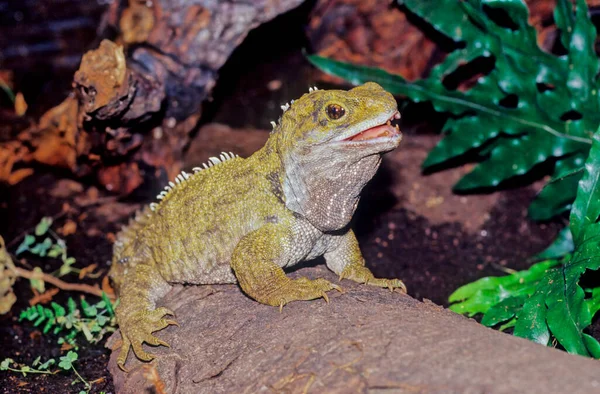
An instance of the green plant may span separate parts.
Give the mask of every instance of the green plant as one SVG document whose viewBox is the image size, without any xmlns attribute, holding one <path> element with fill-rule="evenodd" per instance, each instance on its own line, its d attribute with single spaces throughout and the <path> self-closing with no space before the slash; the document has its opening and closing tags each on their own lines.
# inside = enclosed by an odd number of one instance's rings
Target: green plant
<svg viewBox="0 0 600 394">
<path fill-rule="evenodd" d="M 422 166 L 426 169 L 435 169 L 452 159 L 471 153 L 476 154 L 481 162 L 455 186 L 455 190 L 463 191 L 497 186 L 508 179 L 524 175 L 543 162 L 554 164 L 553 179 L 530 206 L 530 215 L 535 219 L 546 219 L 568 210 L 575 197 L 577 182 L 581 176 L 581 167 L 591 145 L 591 136 L 600 122 L 600 102 L 597 77 L 599 62 L 594 51 L 595 29 L 588 17 L 585 1 L 577 0 L 574 13 L 572 1 L 558 0 L 554 16 L 566 54 L 557 56 L 545 52 L 537 46 L 535 29 L 528 24 L 528 10 L 523 0 L 424 0 L 397 0 L 401 4 L 455 43 L 455 48 L 425 79 L 413 82 L 376 68 L 358 66 L 317 56 L 308 56 L 311 62 L 326 72 L 346 79 L 356 84 L 374 80 L 394 94 L 405 96 L 416 102 L 429 101 L 437 111 L 448 113 L 449 117 L 442 130 L 446 137 L 430 152 Z M 458 90 L 462 67 L 480 64 L 482 59 L 492 64 L 487 73 L 481 76 L 465 91 Z"/>
<path fill-rule="evenodd" d="M 570 210 L 570 223 L 547 249 L 534 258 L 541 261 L 527 270 L 500 277 L 488 277 L 463 286 L 451 295 L 452 310 L 470 315 L 483 314 L 483 324 L 503 329 L 514 328 L 514 334 L 547 345 L 556 341 L 569 352 L 600 358 L 600 344 L 584 331 L 600 307 L 600 288 L 584 289 L 579 284 L 582 273 L 600 269 L 600 224 L 596 223 L 600 212 L 600 131 L 596 131 L 600 122 L 600 104 L 598 74 L 600 64 L 594 50 L 596 31 L 589 18 L 585 0 L 557 0 L 554 18 L 565 54 L 555 55 L 543 51 L 537 46 L 535 31 L 528 23 L 528 10 L 523 0 L 434 0 L 397 0 L 400 4 L 454 42 L 454 50 L 422 80 L 412 82 L 378 69 L 348 64 L 317 56 L 308 57 L 318 68 L 356 84 L 374 80 L 394 94 L 403 95 L 416 102 L 430 101 L 435 110 L 449 114 L 443 129 L 444 139 L 431 151 L 422 167 L 437 170 L 453 159 L 471 154 L 478 157 L 479 164 L 455 185 L 455 190 L 463 191 L 496 187 L 511 178 L 524 175 L 546 162 L 553 166 L 553 176 L 529 207 L 530 216 L 537 220 L 547 219 Z M 464 70 L 487 62 L 489 67 L 473 82 Z"/>
<path fill-rule="evenodd" d="M 41 357 L 37 357 L 33 362 L 31 366 L 16 363 L 12 358 L 7 358 L 0 362 L 0 371 L 10 371 L 20 373 L 22 373 L 24 377 L 28 374 L 54 374 L 55 372 L 50 371 L 49 368 L 56 363 L 54 359 L 50 359 L 43 363 L 40 362 Z"/>
<path fill-rule="evenodd" d="M 71 298 L 68 299 L 66 308 L 60 305 L 55 302 L 51 302 L 50 309 L 39 304 L 28 308 L 22 311 L 19 318 L 19 322 L 25 320 L 32 322 L 35 327 L 43 326 L 42 331 L 44 334 L 51 331 L 55 334 L 63 332 L 65 335 L 59 339 L 60 343 L 66 342 L 74 345 L 74 339 L 77 334 L 82 333 L 88 342 L 95 343 L 99 341 L 106 333 L 115 331 L 116 323 L 113 306 L 107 296 L 103 293 L 102 300 L 95 304 L 90 304 L 83 298 L 80 299 L 81 308 L 78 307 L 76 302 Z"/>
<path fill-rule="evenodd" d="M 61 267 L 52 275 L 59 277 L 73 272 L 78 274 L 80 270 L 71 266 L 76 262 L 76 258 L 68 256 L 66 242 L 57 235 L 50 227 L 53 221 L 51 217 L 44 217 L 36 226 L 33 234 L 26 234 L 14 254 L 18 255 L 28 252 L 41 257 L 60 258 L 62 263 Z M 43 291 L 43 281 L 33 282 L 36 280 L 32 280 L 32 286 L 39 291 Z M 42 241 L 38 240 L 43 237 Z"/>
<path fill-rule="evenodd" d="M 559 260 L 543 262 L 532 266 L 529 270 L 498 278 L 492 277 L 484 278 L 459 288 L 450 296 L 450 301 L 455 302 L 450 309 L 470 315 L 484 313 L 482 323 L 489 326 L 501 324 L 505 327 L 514 325 L 514 334 L 545 345 L 549 344 L 552 335 L 568 352 L 600 358 L 600 343 L 583 330 L 591 324 L 593 315 L 600 309 L 600 288 L 584 289 L 579 284 L 580 277 L 586 270 L 597 271 L 600 267 L 600 170 L 600 128 L 593 137 L 594 142 L 590 151 L 571 211 L 569 228 L 572 235 L 574 250 Z"/>
<path fill-rule="evenodd" d="M 43 363 L 40 362 L 41 357 L 38 357 L 33 361 L 32 366 L 15 362 L 12 358 L 7 358 L 0 362 L 0 371 L 10 371 L 23 374 L 23 376 L 27 376 L 27 374 L 55 374 L 59 371 L 50 371 L 49 368 L 57 362 L 52 358 Z M 74 366 L 74 362 L 78 360 L 78 355 L 75 351 L 70 351 L 65 355 L 60 357 L 59 360 L 58 367 L 62 370 L 67 372 L 71 371 L 78 377 L 70 383 L 73 385 L 79 382 L 83 383 L 85 387 L 85 390 L 80 391 L 79 394 L 87 394 L 91 390 L 92 384 L 84 379 L 79 373 Z"/>
<path fill-rule="evenodd" d="M 83 383 L 85 387 L 85 391 L 80 391 L 80 394 L 87 393 L 91 390 L 91 383 L 87 382 L 78 372 L 74 366 L 74 362 L 78 359 L 78 355 L 75 351 L 70 351 L 64 356 L 60 357 L 59 367 L 64 370 L 67 371 L 71 370 L 75 373 L 78 378 L 72 382 L 72 385 L 78 383 L 79 381 Z"/>
</svg>

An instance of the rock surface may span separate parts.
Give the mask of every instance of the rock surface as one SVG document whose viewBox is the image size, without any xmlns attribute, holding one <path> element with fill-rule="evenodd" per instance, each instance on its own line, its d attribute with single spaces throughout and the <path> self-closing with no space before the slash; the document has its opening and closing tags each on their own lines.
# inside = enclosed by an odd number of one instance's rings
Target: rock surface
<svg viewBox="0 0 600 394">
<path fill-rule="evenodd" d="M 172 326 L 158 333 L 158 337 L 170 343 L 171 348 L 159 347 L 150 349 L 157 357 L 151 364 L 144 364 L 130 355 L 126 365 L 130 371 L 127 375 L 116 367 L 117 348 L 112 354 L 109 366 L 117 393 L 165 392 L 170 393 L 275 392 L 334 393 L 390 392 L 405 393 L 586 393 L 600 390 L 600 365 L 595 361 L 548 348 L 486 328 L 429 302 L 420 302 L 406 295 L 343 281 L 344 294 L 330 293 L 330 304 L 320 300 L 290 303 L 280 312 L 275 308 L 259 304 L 243 295 L 236 285 L 175 287 L 160 303 L 174 310 L 180 327 Z M 290 274 L 293 278 L 299 276 L 335 278 L 323 265 L 303 268 Z M 114 334 L 106 345 L 115 348 L 118 344 L 119 334 Z"/>
</svg>

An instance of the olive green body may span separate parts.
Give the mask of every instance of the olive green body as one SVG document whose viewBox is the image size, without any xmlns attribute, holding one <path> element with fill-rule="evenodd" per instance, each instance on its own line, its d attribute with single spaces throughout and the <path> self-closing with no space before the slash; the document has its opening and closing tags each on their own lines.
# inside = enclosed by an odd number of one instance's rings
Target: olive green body
<svg viewBox="0 0 600 394">
<path fill-rule="evenodd" d="M 367 84 L 349 91 L 312 91 L 284 109 L 284 113 L 264 147 L 246 159 L 227 154 L 212 159 L 209 168 L 195 170 L 193 174 L 182 173 L 159 197 L 161 201 L 143 210 L 117 237 L 110 274 L 120 298 L 116 313 L 123 340 L 123 347 L 117 361 L 123 369 L 131 346 L 138 358 L 147 361 L 154 358 L 141 347 L 143 342 L 153 345 L 167 345 L 151 333 L 176 322 L 165 317 L 173 312 L 163 308 L 156 308 L 156 301 L 166 294 L 173 284 L 211 284 L 238 283 L 244 292 L 261 303 L 281 307 L 291 301 L 327 298 L 326 292 L 341 287 L 323 279 L 289 279 L 281 268 L 323 255 L 328 267 L 341 277 L 377 286 L 406 289 L 398 279 L 378 279 L 366 268 L 356 239 L 349 225 L 362 189 L 375 173 L 381 162 L 381 154 L 396 147 L 401 139 L 383 139 L 379 143 L 349 144 L 339 138 L 383 123 L 397 112 L 394 98 L 376 84 Z"/>
</svg>

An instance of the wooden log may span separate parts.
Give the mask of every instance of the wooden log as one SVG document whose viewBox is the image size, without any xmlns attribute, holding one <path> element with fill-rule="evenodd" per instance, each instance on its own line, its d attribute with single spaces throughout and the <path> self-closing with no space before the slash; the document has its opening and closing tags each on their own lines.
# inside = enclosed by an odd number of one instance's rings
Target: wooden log
<svg viewBox="0 0 600 394">
<path fill-rule="evenodd" d="M 152 363 L 142 363 L 130 355 L 126 365 L 131 371 L 126 374 L 116 366 L 117 348 L 112 353 L 109 365 L 117 393 L 167 392 L 171 393 L 264 392 L 309 393 L 361 393 L 382 391 L 397 393 L 561 393 L 597 392 L 600 386 L 600 366 L 597 361 L 573 355 L 492 330 L 429 302 L 420 302 L 408 296 L 342 280 L 345 293 L 330 293 L 330 303 L 320 300 L 289 303 L 280 314 L 278 308 L 262 305 L 243 295 L 236 285 L 175 287 L 160 304 L 174 310 L 180 327 L 171 326 L 155 334 L 172 347 L 144 347 L 158 356 Z M 337 280 L 324 266 L 318 266 L 295 271 L 292 276 L 324 277 L 330 280 Z M 117 347 L 119 335 L 115 333 L 106 346 Z"/>
</svg>

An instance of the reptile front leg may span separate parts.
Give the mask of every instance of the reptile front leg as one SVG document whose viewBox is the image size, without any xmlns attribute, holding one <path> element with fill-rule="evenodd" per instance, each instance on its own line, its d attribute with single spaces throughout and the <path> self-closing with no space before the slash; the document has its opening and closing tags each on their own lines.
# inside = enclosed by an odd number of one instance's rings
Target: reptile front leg
<svg viewBox="0 0 600 394">
<path fill-rule="evenodd" d="M 393 279 L 375 278 L 371 271 L 365 265 L 365 261 L 360 250 L 358 242 L 352 230 L 350 230 L 338 239 L 334 247 L 324 255 L 328 268 L 340 276 L 340 280 L 347 279 L 357 282 L 379 287 L 386 287 L 393 291 L 396 287 L 406 294 L 407 289 L 403 282 L 398 279 Z"/>
<path fill-rule="evenodd" d="M 276 263 L 286 259 L 286 255 L 293 246 L 293 238 L 289 229 L 282 225 L 268 224 L 242 238 L 235 249 L 232 258 L 231 265 L 242 289 L 247 295 L 259 302 L 269 305 L 282 307 L 289 302 L 297 300 L 309 300 L 323 297 L 328 302 L 328 297 L 326 292 L 334 289 L 341 291 L 340 287 L 322 278 L 313 280 L 303 277 L 293 280 L 287 277 L 281 267 Z"/>
<path fill-rule="evenodd" d="M 136 355 L 141 361 L 150 361 L 155 357 L 142 349 L 142 342 L 154 346 L 162 345 L 168 346 L 168 344 L 151 334 L 172 324 L 178 325 L 175 321 L 165 318 L 165 315 L 173 315 L 172 311 L 164 307 L 156 308 L 155 301 L 165 295 L 171 287 L 160 275 L 153 266 L 143 263 L 138 263 L 128 268 L 123 285 L 119 292 L 119 304 L 115 311 L 122 338 L 122 346 L 116 363 L 122 370 L 126 371 L 124 365 L 131 347 Z"/>
</svg>

